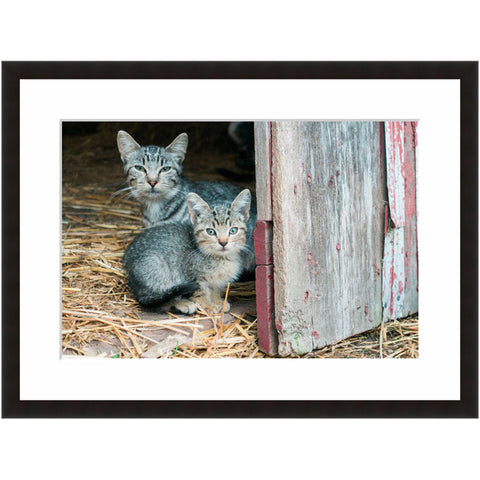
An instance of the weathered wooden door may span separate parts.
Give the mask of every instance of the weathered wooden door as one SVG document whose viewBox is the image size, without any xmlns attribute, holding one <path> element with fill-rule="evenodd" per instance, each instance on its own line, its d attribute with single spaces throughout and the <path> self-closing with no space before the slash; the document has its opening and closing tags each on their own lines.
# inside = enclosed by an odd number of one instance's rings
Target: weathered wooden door
<svg viewBox="0 0 480 480">
<path fill-rule="evenodd" d="M 416 183 L 417 122 L 385 122 L 387 179 L 390 217 L 390 227 L 386 232 L 384 251 L 383 286 L 383 298 L 384 320 L 404 317 L 418 311 L 418 275 L 417 240 Z"/>
<path fill-rule="evenodd" d="M 382 288 L 389 277 L 382 270 L 384 250 L 400 265 L 400 260 L 386 247 L 385 236 L 404 237 L 404 244 L 412 239 L 406 224 L 395 224 L 404 231 L 391 234 L 388 228 L 388 198 L 393 198 L 390 186 L 398 183 L 390 180 L 387 194 L 387 173 L 385 158 L 385 127 L 383 122 L 283 122 L 260 122 L 256 123 L 258 227 L 256 232 L 257 270 L 257 298 L 260 346 L 265 352 L 284 355 L 305 353 L 374 327 L 382 321 L 385 310 L 389 308 L 393 290 Z"/>
</svg>

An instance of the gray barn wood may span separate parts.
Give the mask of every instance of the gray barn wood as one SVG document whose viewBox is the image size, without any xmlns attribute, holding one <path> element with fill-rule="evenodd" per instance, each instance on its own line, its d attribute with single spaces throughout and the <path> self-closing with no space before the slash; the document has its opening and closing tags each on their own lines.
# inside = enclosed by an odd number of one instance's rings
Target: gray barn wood
<svg viewBox="0 0 480 480">
<path fill-rule="evenodd" d="M 385 240 L 384 257 L 383 288 L 383 304 L 385 320 L 405 317 L 418 311 L 418 275 L 417 242 L 416 187 L 416 122 L 385 122 L 387 179 L 389 203 L 389 209 L 392 221 Z"/>
<path fill-rule="evenodd" d="M 255 122 L 254 126 L 255 144 L 256 188 L 260 193 L 257 197 L 257 216 L 258 220 L 272 221 L 272 216 L 271 180 L 271 175 L 270 150 L 271 146 L 270 127 L 270 122 Z"/>
<path fill-rule="evenodd" d="M 256 125 L 257 148 L 268 148 L 268 125 L 271 127 L 272 198 L 275 305 L 275 324 L 278 334 L 278 351 L 280 355 L 301 354 L 374 327 L 382 321 L 382 261 L 385 226 L 383 214 L 387 198 L 380 122 L 264 122 L 264 135 L 258 140 L 261 124 Z M 260 200 L 265 187 L 256 189 Z"/>
</svg>

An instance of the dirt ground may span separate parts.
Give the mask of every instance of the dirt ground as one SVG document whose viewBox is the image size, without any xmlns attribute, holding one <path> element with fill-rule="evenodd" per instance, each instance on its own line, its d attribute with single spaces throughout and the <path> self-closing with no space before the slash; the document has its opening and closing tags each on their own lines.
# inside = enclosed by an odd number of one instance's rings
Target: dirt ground
<svg viewBox="0 0 480 480">
<path fill-rule="evenodd" d="M 122 266 L 122 258 L 126 247 L 142 229 L 138 203 L 113 194 L 122 187 L 124 177 L 116 145 L 116 131 L 123 129 L 132 134 L 139 143 L 166 145 L 184 130 L 189 134 L 190 143 L 183 173 L 192 180 L 219 180 L 230 181 L 255 191 L 254 173 L 237 168 L 235 162 L 237 151 L 235 144 L 227 137 L 227 123 L 204 124 L 200 123 L 111 123 L 64 123 L 62 154 L 62 302 L 63 306 L 62 347 L 63 355 L 98 356 L 112 358 L 156 358 L 163 357 L 190 358 L 261 358 L 266 356 L 258 349 L 256 334 L 256 310 L 255 283 L 251 281 L 232 284 L 227 291 L 232 310 L 214 317 L 202 314 L 188 316 L 142 312 L 129 290 Z M 418 319 L 413 317 L 399 321 L 395 321 L 309 354 L 304 357 L 355 358 L 378 357 L 413 358 L 418 356 Z"/>
</svg>

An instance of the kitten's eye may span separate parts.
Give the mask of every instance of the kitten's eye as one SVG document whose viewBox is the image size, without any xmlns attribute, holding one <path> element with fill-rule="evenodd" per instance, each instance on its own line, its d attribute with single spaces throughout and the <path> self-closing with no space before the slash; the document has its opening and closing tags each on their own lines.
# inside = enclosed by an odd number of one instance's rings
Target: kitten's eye
<svg viewBox="0 0 480 480">
<path fill-rule="evenodd" d="M 173 168 L 170 166 L 164 166 L 161 170 L 161 172 L 166 172 L 171 170 Z"/>
<path fill-rule="evenodd" d="M 145 168 L 143 166 L 139 165 L 135 165 L 134 168 L 139 171 L 144 172 L 146 172 Z"/>
<path fill-rule="evenodd" d="M 238 227 L 232 227 L 229 232 L 230 235 L 235 235 L 238 231 Z"/>
<path fill-rule="evenodd" d="M 216 233 L 214 229 L 212 228 L 207 228 L 206 231 L 207 234 L 211 236 L 214 236 Z"/>
</svg>

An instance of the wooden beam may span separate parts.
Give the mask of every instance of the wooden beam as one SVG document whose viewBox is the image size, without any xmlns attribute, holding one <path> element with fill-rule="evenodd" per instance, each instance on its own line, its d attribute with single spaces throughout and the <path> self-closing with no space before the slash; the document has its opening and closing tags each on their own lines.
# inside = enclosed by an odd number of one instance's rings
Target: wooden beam
<svg viewBox="0 0 480 480">
<path fill-rule="evenodd" d="M 381 124 L 377 122 L 272 122 L 273 240 L 276 327 L 278 332 L 280 355 L 301 354 L 372 328 L 382 321 L 382 279 L 381 274 L 384 234 L 384 211 L 386 192 L 381 131 Z"/>
<path fill-rule="evenodd" d="M 272 221 L 272 195 L 271 172 L 271 122 L 254 122 L 255 146 L 256 183 L 257 211 L 257 216 L 258 220 Z"/>
</svg>

